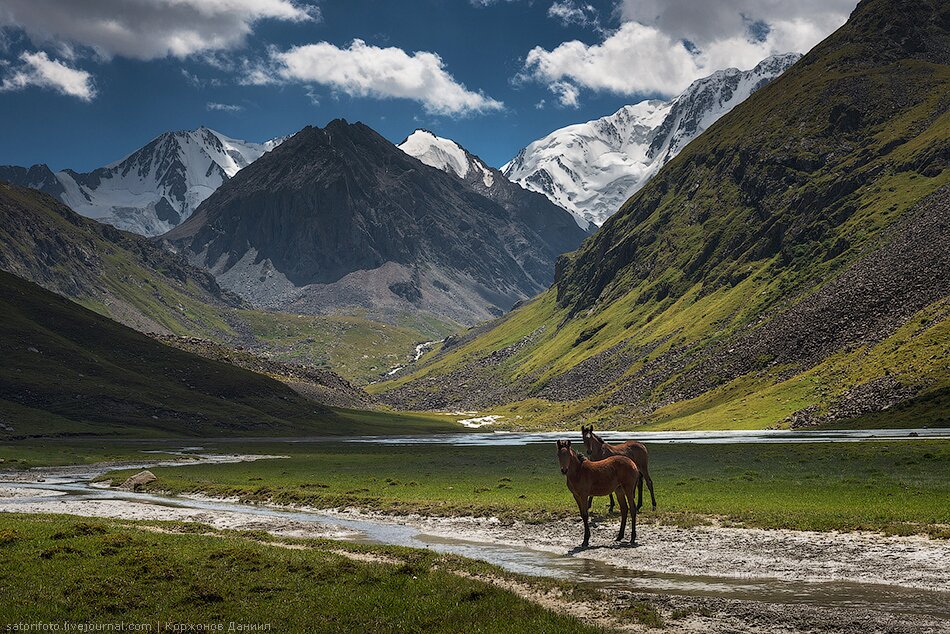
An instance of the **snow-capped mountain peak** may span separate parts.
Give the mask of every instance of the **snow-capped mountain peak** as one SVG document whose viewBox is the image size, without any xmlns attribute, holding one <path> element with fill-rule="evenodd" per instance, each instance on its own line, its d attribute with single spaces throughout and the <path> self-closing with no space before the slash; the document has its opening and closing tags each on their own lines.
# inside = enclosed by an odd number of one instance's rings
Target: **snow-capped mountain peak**
<svg viewBox="0 0 950 634">
<path fill-rule="evenodd" d="M 544 217 L 548 223 L 554 218 L 571 219 L 581 230 L 589 231 L 591 226 L 588 221 L 572 213 L 565 215 L 564 210 L 538 194 L 506 178 L 499 170 L 489 167 L 479 158 L 451 139 L 440 137 L 427 130 L 417 129 L 396 147 L 425 164 L 450 174 L 464 181 L 476 192 L 492 200 L 527 222 L 534 223 Z M 566 235 L 577 230 L 574 226 L 564 230 Z M 550 226 L 540 230 L 549 231 Z"/>
<path fill-rule="evenodd" d="M 144 146 L 119 160 L 87 173 L 66 170 L 55 173 L 56 185 L 48 184 L 41 189 L 58 197 L 78 213 L 124 229 L 148 236 L 164 233 L 190 216 L 194 209 L 224 182 L 285 139 L 281 137 L 261 144 L 234 139 L 205 127 L 193 130 L 162 133 Z"/>
<path fill-rule="evenodd" d="M 404 152 L 430 166 L 455 175 L 463 179 L 468 179 L 470 173 L 475 172 L 481 179 L 486 188 L 490 188 L 493 183 L 494 177 L 490 169 L 479 159 L 450 139 L 440 137 L 425 129 L 417 129 L 397 146 Z"/>
<path fill-rule="evenodd" d="M 623 107 L 613 114 L 594 120 L 561 128 L 523 148 L 515 158 L 500 168 L 505 176 L 526 188 L 543 194 L 555 203 L 579 217 L 600 225 L 649 180 L 660 168 L 707 128 L 758 89 L 779 75 L 801 57 L 797 52 L 768 57 L 751 70 L 725 69 L 693 82 L 683 93 L 669 101 L 650 100 Z"/>
</svg>

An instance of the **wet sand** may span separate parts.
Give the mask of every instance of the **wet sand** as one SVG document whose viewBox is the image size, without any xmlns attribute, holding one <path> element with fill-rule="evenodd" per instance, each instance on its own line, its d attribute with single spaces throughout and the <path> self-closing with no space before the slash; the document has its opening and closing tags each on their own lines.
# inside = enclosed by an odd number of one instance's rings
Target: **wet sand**
<svg viewBox="0 0 950 634">
<path fill-rule="evenodd" d="M 327 512 L 339 516 L 402 522 L 429 534 L 505 544 L 586 558 L 636 570 L 687 575 L 814 582 L 856 582 L 943 591 L 950 591 L 950 541 L 931 539 L 925 536 L 885 536 L 875 533 L 850 532 L 844 533 L 714 527 L 696 527 L 686 528 L 640 523 L 636 547 L 613 541 L 619 527 L 619 519 L 593 525 L 590 549 L 577 550 L 584 530 L 579 519 L 533 524 L 518 522 L 504 524 L 492 518 L 441 518 L 414 516 L 397 518 L 350 509 Z"/>
</svg>

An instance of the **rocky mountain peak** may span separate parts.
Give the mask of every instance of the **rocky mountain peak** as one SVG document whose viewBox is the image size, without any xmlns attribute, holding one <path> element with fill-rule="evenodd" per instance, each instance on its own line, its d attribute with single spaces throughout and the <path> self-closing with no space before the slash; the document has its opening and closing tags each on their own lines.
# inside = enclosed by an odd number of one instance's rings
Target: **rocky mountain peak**
<svg viewBox="0 0 950 634">
<path fill-rule="evenodd" d="M 360 309 L 378 318 L 393 320 L 398 313 L 425 311 L 466 324 L 503 312 L 513 304 L 545 287 L 553 278 L 553 262 L 560 253 L 576 248 L 585 236 L 565 211 L 511 183 L 511 187 L 531 198 L 531 203 L 496 202 L 456 175 L 431 167 L 402 151 L 365 124 L 334 120 L 323 128 L 307 127 L 234 177 L 204 202 L 191 218 L 165 236 L 169 242 L 215 273 L 221 284 L 259 305 L 288 307 L 308 313 Z"/>
</svg>

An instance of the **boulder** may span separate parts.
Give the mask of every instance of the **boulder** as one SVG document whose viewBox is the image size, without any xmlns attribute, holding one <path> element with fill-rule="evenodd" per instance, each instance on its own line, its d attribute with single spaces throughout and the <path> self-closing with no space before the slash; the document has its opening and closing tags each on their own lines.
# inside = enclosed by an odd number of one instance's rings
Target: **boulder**
<svg viewBox="0 0 950 634">
<path fill-rule="evenodd" d="M 119 488 L 124 490 L 135 491 L 139 490 L 147 484 L 157 480 L 157 477 L 151 472 L 147 470 L 143 470 L 137 474 L 127 479 Z"/>
</svg>

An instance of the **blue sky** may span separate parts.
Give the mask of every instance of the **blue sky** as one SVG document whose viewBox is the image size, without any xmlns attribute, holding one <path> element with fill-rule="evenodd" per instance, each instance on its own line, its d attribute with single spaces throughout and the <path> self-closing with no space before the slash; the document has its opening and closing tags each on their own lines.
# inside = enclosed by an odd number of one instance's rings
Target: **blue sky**
<svg viewBox="0 0 950 634">
<path fill-rule="evenodd" d="M 0 8 L 0 116 L 6 123 L 0 145 L 0 164 L 46 163 L 55 169 L 89 170 L 122 157 L 164 131 L 208 126 L 233 137 L 259 141 L 341 117 L 365 122 L 396 143 L 419 126 L 455 140 L 497 167 L 529 142 L 561 126 L 602 116 L 644 98 L 674 96 L 693 80 L 730 65 L 747 69 L 772 52 L 805 51 L 844 22 L 855 0 L 703 0 L 590 0 L 323 0 L 5 0 Z"/>
</svg>

